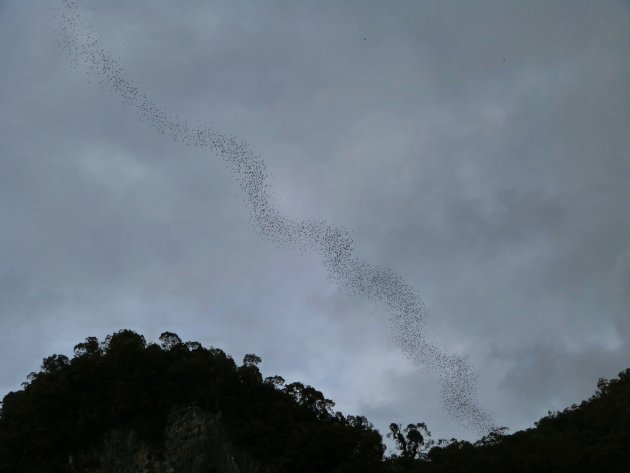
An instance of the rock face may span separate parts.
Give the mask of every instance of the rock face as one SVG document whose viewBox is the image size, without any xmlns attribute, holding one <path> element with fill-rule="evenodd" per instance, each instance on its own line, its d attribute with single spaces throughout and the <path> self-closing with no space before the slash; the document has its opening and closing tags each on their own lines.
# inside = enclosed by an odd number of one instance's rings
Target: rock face
<svg viewBox="0 0 630 473">
<path fill-rule="evenodd" d="M 170 413 L 165 433 L 165 441 L 163 447 L 158 449 L 140 440 L 134 432 L 117 430 L 107 434 L 101 446 L 86 452 L 80 452 L 68 458 L 68 470 L 73 473 L 272 473 L 267 469 L 263 468 L 246 455 L 232 447 L 227 440 L 221 425 L 220 416 L 211 414 L 195 407 L 175 408 Z"/>
</svg>

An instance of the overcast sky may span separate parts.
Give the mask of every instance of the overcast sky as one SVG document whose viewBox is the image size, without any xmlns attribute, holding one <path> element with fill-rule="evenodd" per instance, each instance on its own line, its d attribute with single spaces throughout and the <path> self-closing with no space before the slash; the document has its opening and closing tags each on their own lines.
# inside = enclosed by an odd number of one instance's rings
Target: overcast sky
<svg viewBox="0 0 630 473">
<path fill-rule="evenodd" d="M 267 164 L 278 209 L 294 218 L 322 218 L 350 231 L 361 259 L 399 272 L 418 290 L 429 312 L 426 336 L 443 351 L 461 356 L 478 372 L 480 404 L 499 424 L 519 431 L 550 411 L 590 397 L 599 377 L 611 377 L 630 365 L 630 69 L 630 3 L 621 1 L 248 1 L 103 0 L 84 10 L 86 20 L 102 34 L 102 41 L 141 90 L 178 118 L 231 134 L 249 143 Z M 388 315 L 380 305 L 345 294 L 327 276 L 317 255 L 282 249 L 260 238 L 251 224 L 241 190 L 224 164 L 208 151 L 188 148 L 154 132 L 113 94 L 102 90 L 83 70 L 73 67 L 56 49 L 58 1 L 0 0 L 0 393 L 14 390 L 51 352 L 71 355 L 73 345 L 92 335 L 101 338 L 121 328 L 132 328 L 153 341 L 164 331 L 224 349 L 239 363 L 247 352 L 263 357 L 262 373 L 314 385 L 345 413 L 366 415 L 383 433 L 390 422 L 425 421 L 436 437 L 476 438 L 443 410 L 437 374 L 413 365 L 388 338 Z"/>
</svg>

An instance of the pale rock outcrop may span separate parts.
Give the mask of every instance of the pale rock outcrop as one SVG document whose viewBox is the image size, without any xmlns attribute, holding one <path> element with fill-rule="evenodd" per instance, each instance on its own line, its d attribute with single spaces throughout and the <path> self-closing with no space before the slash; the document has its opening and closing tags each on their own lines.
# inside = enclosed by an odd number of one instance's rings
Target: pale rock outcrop
<svg viewBox="0 0 630 473">
<path fill-rule="evenodd" d="M 171 410 L 164 435 L 164 443 L 162 447 L 155 447 L 143 441 L 131 430 L 115 430 L 106 434 L 102 443 L 88 451 L 78 452 L 68 458 L 68 470 L 72 473 L 272 473 L 270 469 L 265 469 L 247 455 L 239 451 L 230 444 L 222 427 L 220 414 L 212 414 L 195 407 L 182 407 Z"/>
</svg>

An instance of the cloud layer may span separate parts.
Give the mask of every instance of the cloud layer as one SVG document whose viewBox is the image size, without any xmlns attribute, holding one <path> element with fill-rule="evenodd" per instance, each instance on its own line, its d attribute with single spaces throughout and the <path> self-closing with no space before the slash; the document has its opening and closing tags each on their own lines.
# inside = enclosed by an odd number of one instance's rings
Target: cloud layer
<svg viewBox="0 0 630 473">
<path fill-rule="evenodd" d="M 255 153 L 265 157 L 280 214 L 343 223 L 354 239 L 355 254 L 379 267 L 391 267 L 418 289 L 431 314 L 426 320 L 434 345 L 446 348 L 479 370 L 479 398 L 501 425 L 522 428 L 550 409 L 560 408 L 590 395 L 599 376 L 611 376 L 628 364 L 628 253 L 629 123 L 628 6 L 620 2 L 527 2 L 479 2 L 463 5 L 436 2 L 385 8 L 377 3 L 301 5 L 276 1 L 262 10 L 257 4 L 155 2 L 151 10 L 142 2 L 99 2 L 90 21 L 103 33 L 103 41 L 147 94 L 158 98 L 171 113 L 231 133 L 256 146 Z M 362 300 L 337 293 L 315 255 L 280 250 L 253 235 L 238 187 L 207 152 L 190 150 L 156 137 L 108 95 L 86 82 L 83 72 L 69 70 L 55 51 L 54 1 L 32 8 L 22 2 L 2 2 L 0 49 L 3 56 L 0 173 L 0 309 L 3 357 L 2 384 L 12 390 L 50 351 L 67 352 L 82 337 L 130 326 L 155 338 L 165 328 L 237 354 L 253 351 L 263 356 L 263 369 L 319 385 L 345 409 L 370 415 L 380 427 L 394 420 L 425 420 L 437 435 L 470 435 L 443 419 L 438 379 L 413 367 L 387 343 L 387 317 Z"/>
</svg>

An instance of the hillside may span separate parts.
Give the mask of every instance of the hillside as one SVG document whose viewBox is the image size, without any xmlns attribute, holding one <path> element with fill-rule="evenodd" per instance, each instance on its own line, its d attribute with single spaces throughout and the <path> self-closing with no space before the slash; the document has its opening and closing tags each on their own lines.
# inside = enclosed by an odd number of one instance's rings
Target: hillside
<svg viewBox="0 0 630 473">
<path fill-rule="evenodd" d="M 176 335 L 165 331 L 158 344 L 147 342 L 141 335 L 124 329 L 100 341 L 92 336 L 75 346 L 73 359 L 57 354 L 43 359 L 41 371 L 29 374 L 22 390 L 5 395 L 0 413 L 0 473 L 59 472 L 233 473 L 416 472 L 630 472 L 630 369 L 613 381 L 600 380 L 597 393 L 588 400 L 539 420 L 534 428 L 507 436 L 496 430 L 475 444 L 456 440 L 432 442 L 425 424 L 391 425 L 400 454 L 385 458 L 381 434 L 363 416 L 348 416 L 333 410 L 335 404 L 318 390 L 298 382 L 287 385 L 279 375 L 263 379 L 258 367 L 262 359 L 249 353 L 239 365 L 219 348 L 206 348 L 196 342 L 184 342 Z"/>
<path fill-rule="evenodd" d="M 161 456 L 173 431 L 173 424 L 191 422 L 176 412 L 193 412 L 195 428 L 211 432 L 208 438 L 201 436 L 194 441 L 200 444 L 221 441 L 216 450 L 228 451 L 228 455 L 255 460 L 256 469 L 281 472 L 368 471 L 381 460 L 383 452 L 381 438 L 364 417 L 346 416 L 332 410 L 334 404 L 314 388 L 298 383 L 284 385 L 284 380 L 278 376 L 263 379 L 256 365 L 262 360 L 255 355 L 246 355 L 240 367 L 220 349 L 203 347 L 197 342 L 183 343 L 176 334 L 165 333 L 160 337 L 161 345 L 146 343 L 144 337 L 128 330 L 121 330 L 100 342 L 92 336 L 76 346 L 74 359 L 57 354 L 44 359 L 40 373 L 30 373 L 22 391 L 6 394 L 0 419 L 0 472 L 35 471 L 39 472 L 96 471 L 99 464 L 108 461 L 113 465 L 122 462 L 121 458 L 106 458 L 114 437 L 120 443 L 136 442 L 138 451 L 129 454 Z M 185 471 L 237 471 L 213 458 L 208 458 L 195 467 L 193 460 Z M 199 416 L 208 418 L 200 423 Z"/>
<path fill-rule="evenodd" d="M 408 465 L 410 471 L 431 473 L 462 472 L 507 472 L 514 473 L 529 472 L 562 473 L 566 472 L 623 473 L 630 471 L 630 368 L 618 374 L 618 379 L 608 380 L 600 379 L 597 385 L 598 390 L 590 399 L 559 412 L 553 412 L 535 423 L 535 427 L 509 435 L 504 435 L 499 431 L 490 434 L 474 444 L 452 440 L 446 446 L 431 449 L 423 458 Z"/>
</svg>

